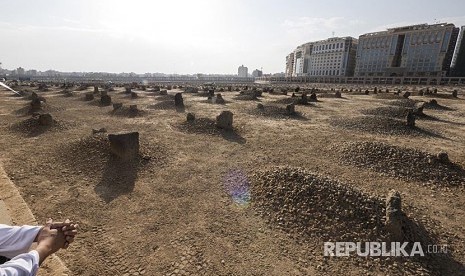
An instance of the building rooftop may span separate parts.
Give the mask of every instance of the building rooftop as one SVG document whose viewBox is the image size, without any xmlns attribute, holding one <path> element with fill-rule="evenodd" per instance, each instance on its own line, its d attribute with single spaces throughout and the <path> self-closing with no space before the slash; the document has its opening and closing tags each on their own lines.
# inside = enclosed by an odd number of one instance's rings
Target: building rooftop
<svg viewBox="0 0 465 276">
<path fill-rule="evenodd" d="M 451 26 L 455 27 L 455 25 L 450 23 L 445 23 L 429 24 L 423 23 L 425 24 L 420 24 L 404 26 L 399 27 L 389 28 L 385 31 L 383 31 L 368 33 L 361 35 L 360 36 L 360 37 L 373 36 L 383 35 L 395 33 L 400 32 L 412 31 L 417 30 L 423 30 L 441 28 L 447 26 Z"/>
</svg>

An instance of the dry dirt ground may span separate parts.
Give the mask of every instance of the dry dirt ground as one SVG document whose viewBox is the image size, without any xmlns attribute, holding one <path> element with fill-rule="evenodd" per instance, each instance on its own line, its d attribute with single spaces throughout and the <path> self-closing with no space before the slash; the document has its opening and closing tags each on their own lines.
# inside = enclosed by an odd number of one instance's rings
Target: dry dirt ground
<svg viewBox="0 0 465 276">
<path fill-rule="evenodd" d="M 81 224 L 80 234 L 69 249 L 57 253 L 74 275 L 402 275 L 464 275 L 465 253 L 465 181 L 463 177 L 465 162 L 465 89 L 459 88 L 458 98 L 449 97 L 452 87 L 438 87 L 443 96 L 410 96 L 414 100 L 428 101 L 435 97 L 443 108 L 424 108 L 425 118 L 417 118 L 416 130 L 405 130 L 398 109 L 385 109 L 402 103 L 402 96 L 342 92 L 342 98 L 322 97 L 309 105 L 296 105 L 297 117 L 267 116 L 275 110 L 282 112 L 286 105 L 272 105 L 291 96 L 265 93 L 256 100 L 239 100 L 236 92 L 221 92 L 227 104 L 214 104 L 192 93 L 184 93 L 185 111 L 177 111 L 169 104 L 159 104 L 165 100 L 172 101 L 177 90 L 168 91 L 169 96 L 154 96 L 154 93 L 135 90 L 140 96 L 134 100 L 124 94 L 124 87 L 108 93 L 114 102 L 137 105 L 143 112 L 134 117 L 112 113 L 112 106 L 102 107 L 95 102 L 83 101 L 85 92 L 92 92 L 93 88 L 64 96 L 60 87 L 52 87 L 46 92 L 38 92 L 33 86 L 16 89 L 35 91 L 47 100 L 43 110 L 53 115 L 55 127 L 45 129 L 37 126 L 27 113 L 28 99 L 14 96 L 6 90 L 0 90 L 0 153 L 8 175 L 16 185 L 38 220 L 71 218 Z M 352 232 L 350 228 L 342 229 L 341 237 L 331 231 L 332 222 L 339 227 L 339 213 L 323 212 L 327 216 L 319 221 L 307 221 L 305 225 L 316 227 L 298 232 L 299 221 L 280 223 L 275 215 L 292 216 L 295 210 L 280 212 L 296 198 L 269 198 L 259 193 L 264 191 L 271 195 L 283 185 L 299 185 L 300 172 L 288 174 L 298 180 L 295 184 L 281 176 L 278 167 L 303 168 L 309 173 L 333 180 L 361 192 L 368 203 L 380 197 L 380 207 L 389 190 L 396 189 L 400 192 L 405 213 L 439 244 L 448 244 L 451 254 L 423 259 L 407 258 L 323 257 L 323 242 L 343 240 L 342 235 Z M 121 131 L 139 131 L 142 148 L 141 159 L 133 164 L 123 164 L 112 160 L 104 134 L 92 135 L 92 130 L 103 127 L 110 133 Z M 234 112 L 234 132 L 227 133 L 209 129 L 211 122 L 223 109 Z M 446 151 L 454 165 L 438 173 L 431 164 L 411 166 L 411 162 L 421 162 L 440 151 Z M 308 202 L 317 213 L 319 208 L 326 209 L 325 202 L 337 205 L 339 201 L 323 198 L 317 202 Z M 200 123 L 194 130 L 185 125 L 187 112 L 193 112 Z M 379 149 L 379 158 L 363 158 L 370 145 Z M 277 174 L 277 187 L 267 187 L 267 178 Z M 256 112 L 257 103 L 262 103 L 268 112 Z M 403 150 L 421 153 L 414 158 Z M 319 86 L 327 90 L 333 86 Z M 328 238 L 324 229 L 332 233 Z"/>
</svg>

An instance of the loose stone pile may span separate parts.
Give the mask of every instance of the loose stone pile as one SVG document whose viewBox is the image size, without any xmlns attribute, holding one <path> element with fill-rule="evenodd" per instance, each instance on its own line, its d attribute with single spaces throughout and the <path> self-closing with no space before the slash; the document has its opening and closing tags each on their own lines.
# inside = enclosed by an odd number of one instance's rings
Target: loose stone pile
<svg viewBox="0 0 465 276">
<path fill-rule="evenodd" d="M 249 109 L 248 112 L 249 114 L 254 115 L 262 116 L 275 119 L 306 119 L 300 112 L 295 111 L 295 105 L 292 103 L 285 106 L 277 105 L 276 104 L 266 105 L 259 103 L 256 108 Z"/>
<path fill-rule="evenodd" d="M 400 147 L 378 142 L 350 142 L 336 147 L 341 153 L 343 163 L 350 164 L 358 167 L 367 168 L 397 178 L 407 181 L 417 181 L 426 184 L 434 184 L 444 186 L 456 186 L 465 185 L 465 170 L 460 166 L 448 160 L 447 154 L 442 153 L 435 155 L 414 149 Z"/>
<path fill-rule="evenodd" d="M 160 99 L 161 97 L 162 101 L 148 107 L 148 108 L 160 110 L 167 110 L 174 109 L 178 111 L 184 111 L 187 106 L 184 104 L 184 100 L 182 96 L 182 93 L 177 93 L 174 95 L 167 95 L 159 97 Z"/>
<path fill-rule="evenodd" d="M 196 118 L 195 114 L 191 113 L 188 113 L 185 121 L 177 126 L 178 129 L 184 132 L 191 133 L 204 134 L 217 135 L 228 134 L 237 135 L 236 131 L 233 125 L 233 113 L 229 111 L 223 111 L 216 117 L 216 121 L 209 118 Z"/>
<path fill-rule="evenodd" d="M 235 100 L 254 101 L 260 100 L 257 98 L 262 96 L 262 94 L 260 91 L 248 90 L 243 90 L 245 91 L 241 91 L 240 94 L 234 97 Z"/>
<path fill-rule="evenodd" d="M 9 129 L 14 132 L 17 132 L 23 134 L 27 137 L 32 137 L 37 136 L 48 131 L 60 131 L 67 130 L 70 125 L 65 123 L 54 120 L 52 116 L 48 113 L 36 113 L 30 118 L 13 124 L 9 126 Z"/>
<path fill-rule="evenodd" d="M 425 105 L 424 103 L 420 103 L 415 106 L 415 108 L 407 108 L 399 106 L 386 106 L 369 109 L 362 110 L 361 113 L 365 115 L 370 115 L 383 116 L 393 118 L 404 118 L 407 116 L 408 112 L 413 112 L 414 115 L 418 118 L 434 118 L 432 117 L 424 114 L 423 111 Z"/>
<path fill-rule="evenodd" d="M 360 116 L 352 118 L 334 118 L 329 122 L 333 126 L 349 130 L 355 130 L 363 132 L 386 135 L 401 135 L 424 136 L 434 136 L 438 134 L 430 130 L 427 130 L 409 125 L 406 118 L 403 120 L 399 120 L 387 117 L 381 116 Z"/>
<path fill-rule="evenodd" d="M 262 216 L 266 218 L 273 224 L 286 231 L 297 234 L 302 237 L 319 237 L 330 240 L 344 241 L 365 240 L 380 240 L 387 235 L 384 230 L 385 205 L 382 199 L 370 196 L 337 181 L 311 173 L 299 168 L 282 167 L 254 173 L 251 178 L 251 195 L 254 206 Z"/>
<path fill-rule="evenodd" d="M 138 108 L 137 105 L 133 105 L 125 106 L 124 107 L 122 103 L 113 103 L 113 110 L 109 113 L 112 115 L 127 117 L 138 117 L 146 115 L 147 112 Z"/>
<path fill-rule="evenodd" d="M 120 144 L 114 142 L 115 146 L 112 147 L 108 137 L 104 133 L 99 131 L 95 134 L 64 144 L 58 145 L 54 155 L 56 159 L 57 164 L 61 164 L 75 172 L 79 171 L 90 176 L 97 176 L 96 181 L 106 170 L 108 174 L 113 170 L 119 169 L 118 164 L 119 157 L 114 153 L 121 153 L 123 163 L 129 163 L 124 158 L 128 157 L 132 165 L 137 166 L 146 164 L 148 162 L 162 166 L 167 160 L 167 149 L 163 144 L 159 143 L 155 145 L 145 143 L 143 140 L 139 143 L 139 139 L 134 134 L 128 133 L 128 139 L 118 137 L 112 140 L 124 141 Z M 120 151 L 118 145 L 123 145 L 127 142 L 129 146 L 126 150 Z M 124 171 L 118 172 L 114 171 L 115 175 L 120 174 L 124 174 Z M 117 162 L 108 162 L 112 160 Z M 114 168 L 109 165 L 115 165 Z M 74 158 L 69 158 L 71 156 Z"/>
</svg>

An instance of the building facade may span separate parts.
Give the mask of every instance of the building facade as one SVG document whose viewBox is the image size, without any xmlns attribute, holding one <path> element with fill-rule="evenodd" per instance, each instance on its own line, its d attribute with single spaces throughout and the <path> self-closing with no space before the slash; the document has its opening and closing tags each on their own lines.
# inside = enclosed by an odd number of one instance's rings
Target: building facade
<svg viewBox="0 0 465 276">
<path fill-rule="evenodd" d="M 311 43 L 307 43 L 302 45 L 298 46 L 294 52 L 294 61 L 293 76 L 304 76 L 308 75 L 308 64 L 312 49 L 313 44 Z"/>
<path fill-rule="evenodd" d="M 286 58 L 286 76 L 289 77 L 312 76 L 352 76 L 355 68 L 355 60 L 357 45 L 357 39 L 350 37 L 335 37 L 324 40 L 306 43 L 298 47 L 290 54 Z"/>
<path fill-rule="evenodd" d="M 261 77 L 262 77 L 263 73 L 261 70 L 255 69 L 252 73 L 252 77 L 256 78 Z"/>
<path fill-rule="evenodd" d="M 422 24 L 389 29 L 386 31 L 364 34 L 359 37 L 359 42 L 356 54 L 356 59 L 355 76 L 361 77 L 366 76 L 382 76 L 386 77 L 391 76 L 445 76 L 449 74 L 450 70 L 450 66 L 456 43 L 459 31 L 453 24 L 442 23 L 432 25 Z"/>
<path fill-rule="evenodd" d="M 357 39 L 350 37 L 335 37 L 319 41 L 313 43 L 312 52 L 309 59 L 308 68 L 308 76 L 353 76 L 355 67 L 355 61 L 357 45 Z"/>
<path fill-rule="evenodd" d="M 457 42 L 457 44 L 452 61 L 451 66 L 451 75 L 454 76 L 461 77 L 465 77 L 465 37 L 464 39 L 465 33 L 465 26 L 462 26 L 460 32 Z"/>
<path fill-rule="evenodd" d="M 293 52 L 286 56 L 286 65 L 285 76 L 288 77 L 292 77 L 294 73 L 294 65 L 295 67 L 294 58 L 294 52 Z"/>
<path fill-rule="evenodd" d="M 238 68 L 238 77 L 245 78 L 249 77 L 248 76 L 248 68 L 242 65 Z"/>
</svg>

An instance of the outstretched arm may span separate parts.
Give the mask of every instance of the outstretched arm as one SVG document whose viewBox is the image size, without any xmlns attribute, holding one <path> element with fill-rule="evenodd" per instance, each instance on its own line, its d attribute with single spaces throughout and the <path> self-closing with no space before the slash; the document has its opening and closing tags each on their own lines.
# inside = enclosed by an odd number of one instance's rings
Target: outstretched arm
<svg viewBox="0 0 465 276">
<path fill-rule="evenodd" d="M 11 260 L 1 265 L 0 266 L 0 276 L 29 276 L 36 275 L 39 267 L 40 257 L 38 251 L 33 250 L 28 253 L 21 254 L 17 256 Z"/>
<path fill-rule="evenodd" d="M 27 252 L 36 238 L 36 237 L 42 228 L 41 226 L 11 226 L 0 224 L 0 255 L 6 257 L 10 259 L 20 254 Z"/>
<path fill-rule="evenodd" d="M 12 276 L 35 275 L 41 263 L 49 256 L 61 248 L 66 248 L 73 240 L 77 232 L 77 224 L 72 224 L 68 219 L 63 223 L 54 223 L 50 218 L 44 227 L 35 227 L 27 226 L 19 227 L 0 225 L 0 250 L 0 254 L 6 257 L 12 256 L 15 252 L 19 252 L 19 247 L 24 247 L 28 250 L 33 241 L 39 242 L 37 248 L 27 253 L 18 255 L 8 262 L 0 265 L 0 276 Z M 27 241 L 21 241 L 22 236 Z"/>
</svg>

